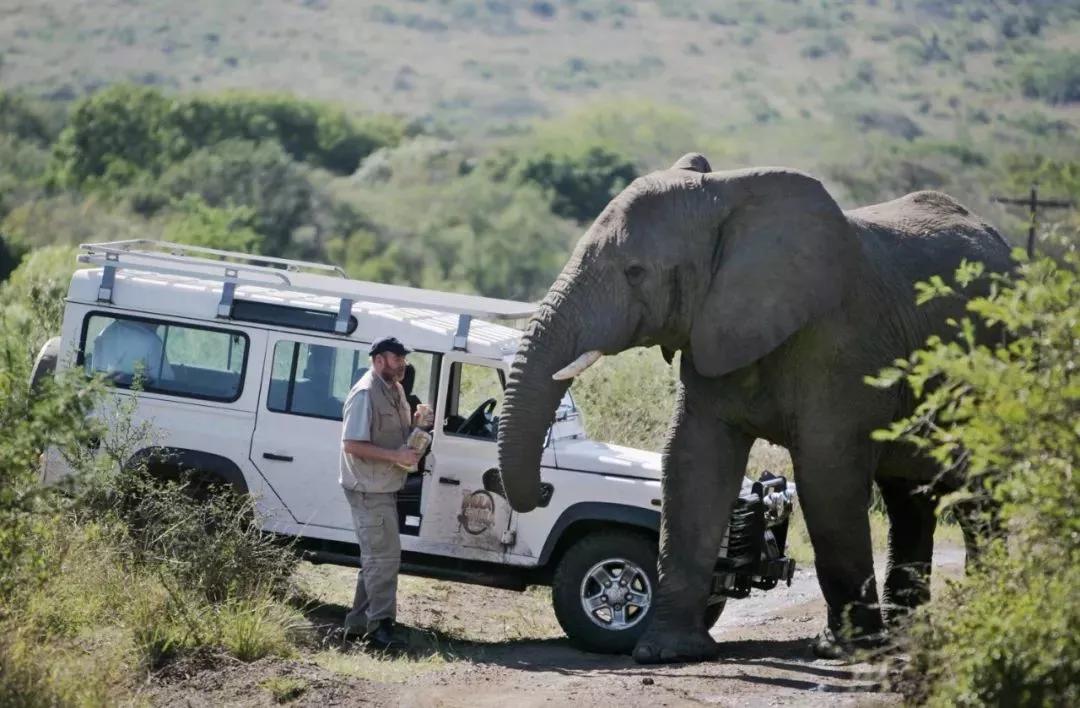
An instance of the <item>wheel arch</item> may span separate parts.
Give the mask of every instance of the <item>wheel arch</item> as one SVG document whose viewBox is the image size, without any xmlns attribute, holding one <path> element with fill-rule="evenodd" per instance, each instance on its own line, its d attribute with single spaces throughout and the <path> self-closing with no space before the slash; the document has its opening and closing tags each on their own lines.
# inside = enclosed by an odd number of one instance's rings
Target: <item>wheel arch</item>
<svg viewBox="0 0 1080 708">
<path fill-rule="evenodd" d="M 549 534 L 538 559 L 538 565 L 544 569 L 545 576 L 549 577 L 564 552 L 577 541 L 594 532 L 621 529 L 641 534 L 658 541 L 660 525 L 660 511 L 628 505 L 606 502 L 580 502 L 569 507 L 558 517 Z"/>
<path fill-rule="evenodd" d="M 247 482 L 239 466 L 231 460 L 223 456 L 203 451 L 175 447 L 154 446 L 141 449 L 131 456 L 125 466 L 129 469 L 144 465 L 152 476 L 165 478 L 191 471 L 196 471 L 227 484 L 240 494 L 247 494 L 249 490 Z"/>
</svg>

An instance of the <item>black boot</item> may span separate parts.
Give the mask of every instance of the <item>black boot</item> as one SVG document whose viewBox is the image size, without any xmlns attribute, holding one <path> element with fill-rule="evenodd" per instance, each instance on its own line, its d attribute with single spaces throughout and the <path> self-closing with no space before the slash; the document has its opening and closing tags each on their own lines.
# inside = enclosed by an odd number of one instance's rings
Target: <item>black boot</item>
<svg viewBox="0 0 1080 708">
<path fill-rule="evenodd" d="M 365 643 L 379 650 L 385 650 L 400 646 L 401 642 L 394 633 L 395 624 L 392 619 L 387 618 L 378 621 L 373 628 L 369 629 L 364 638 Z"/>
</svg>

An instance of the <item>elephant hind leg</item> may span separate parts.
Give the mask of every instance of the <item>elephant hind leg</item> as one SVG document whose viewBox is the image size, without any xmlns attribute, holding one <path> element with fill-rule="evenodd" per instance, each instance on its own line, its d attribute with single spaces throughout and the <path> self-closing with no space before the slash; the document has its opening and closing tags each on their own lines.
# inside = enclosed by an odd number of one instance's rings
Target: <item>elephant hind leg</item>
<svg viewBox="0 0 1080 708">
<path fill-rule="evenodd" d="M 892 622 L 900 620 L 914 608 L 928 601 L 930 597 L 930 581 L 936 514 L 937 499 L 917 482 L 901 479 L 885 479 L 878 482 L 890 522 L 888 567 L 885 582 L 885 596 L 887 617 Z"/>
<path fill-rule="evenodd" d="M 964 500 L 953 505 L 952 510 L 963 533 L 966 554 L 965 569 L 969 572 L 978 564 L 987 544 L 991 539 L 1000 537 L 1002 530 L 998 505 L 984 495 Z"/>
<path fill-rule="evenodd" d="M 884 630 L 877 594 L 868 512 L 871 486 L 871 471 L 874 462 L 872 448 L 854 436 L 819 434 L 806 436 L 812 443 L 799 446 L 793 455 L 800 502 L 814 549 L 816 571 L 822 591 L 829 608 L 827 629 L 812 646 L 818 656 L 833 658 L 847 652 L 852 645 L 874 645 L 882 639 Z"/>
</svg>

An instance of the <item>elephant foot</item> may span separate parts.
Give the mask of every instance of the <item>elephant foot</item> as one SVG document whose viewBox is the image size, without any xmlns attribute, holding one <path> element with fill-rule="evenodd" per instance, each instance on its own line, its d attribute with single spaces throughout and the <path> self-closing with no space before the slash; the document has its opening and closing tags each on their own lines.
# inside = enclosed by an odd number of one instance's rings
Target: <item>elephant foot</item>
<svg viewBox="0 0 1080 708">
<path fill-rule="evenodd" d="M 879 632 L 872 634 L 865 634 L 855 638 L 847 639 L 839 637 L 832 629 L 827 627 L 812 642 L 811 648 L 815 656 L 822 659 L 840 659 L 851 658 L 854 654 L 877 649 L 887 646 L 889 642 L 888 634 L 884 632 Z"/>
<path fill-rule="evenodd" d="M 716 659 L 720 653 L 720 646 L 703 630 L 677 631 L 658 628 L 649 630 L 638 640 L 633 653 L 633 659 L 640 664 L 651 664 L 702 661 Z"/>
</svg>

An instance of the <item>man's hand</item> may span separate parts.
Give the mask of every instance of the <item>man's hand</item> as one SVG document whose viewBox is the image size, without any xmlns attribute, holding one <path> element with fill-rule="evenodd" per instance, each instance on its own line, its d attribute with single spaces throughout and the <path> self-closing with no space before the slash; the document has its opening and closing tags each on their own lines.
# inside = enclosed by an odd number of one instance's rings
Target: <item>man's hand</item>
<svg viewBox="0 0 1080 708">
<path fill-rule="evenodd" d="M 396 449 L 381 448 L 368 441 L 361 441 L 347 440 L 343 442 L 343 447 L 346 453 L 365 460 L 387 462 L 410 467 L 416 465 L 420 457 L 418 453 L 407 447 Z"/>
<path fill-rule="evenodd" d="M 418 463 L 421 455 L 414 450 L 406 447 L 396 451 L 397 455 L 396 463 L 404 467 L 415 467 Z"/>
</svg>

